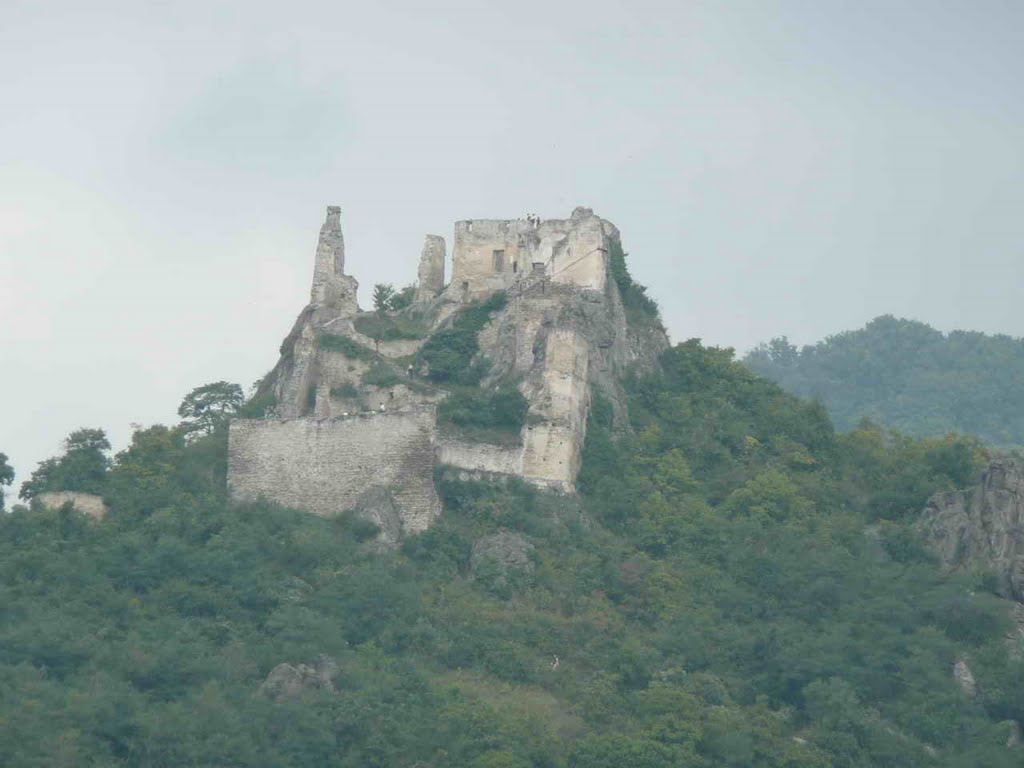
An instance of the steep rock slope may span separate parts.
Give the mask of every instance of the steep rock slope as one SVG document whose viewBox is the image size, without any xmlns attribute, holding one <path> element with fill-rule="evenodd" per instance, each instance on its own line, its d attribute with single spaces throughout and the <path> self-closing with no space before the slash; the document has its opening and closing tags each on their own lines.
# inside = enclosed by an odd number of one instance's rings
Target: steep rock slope
<svg viewBox="0 0 1024 768">
<path fill-rule="evenodd" d="M 978 485 L 970 489 L 939 493 L 931 498 L 918 523 L 918 528 L 928 547 L 934 551 L 947 567 L 990 571 L 995 578 L 997 591 L 1005 597 L 1020 601 L 1024 599 L 1024 467 L 1018 460 L 998 459 L 991 462 Z"/>
</svg>

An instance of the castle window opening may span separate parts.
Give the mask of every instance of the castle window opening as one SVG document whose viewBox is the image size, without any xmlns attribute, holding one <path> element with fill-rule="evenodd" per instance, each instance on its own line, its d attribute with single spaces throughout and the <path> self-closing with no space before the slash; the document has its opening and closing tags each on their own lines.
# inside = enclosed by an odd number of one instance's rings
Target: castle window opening
<svg viewBox="0 0 1024 768">
<path fill-rule="evenodd" d="M 503 272 L 505 268 L 505 250 L 493 250 L 493 272 Z"/>
<path fill-rule="evenodd" d="M 512 266 L 513 268 L 513 273 L 517 273 L 518 271 L 518 264 L 517 262 L 513 262 Z"/>
</svg>

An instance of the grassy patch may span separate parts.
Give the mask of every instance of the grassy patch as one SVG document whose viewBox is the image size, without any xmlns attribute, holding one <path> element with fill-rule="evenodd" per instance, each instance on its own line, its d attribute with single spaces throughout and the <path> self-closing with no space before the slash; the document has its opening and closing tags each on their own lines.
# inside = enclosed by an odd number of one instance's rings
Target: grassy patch
<svg viewBox="0 0 1024 768">
<path fill-rule="evenodd" d="M 407 317 L 376 314 L 369 314 L 355 318 L 354 325 L 357 331 L 377 341 L 412 340 L 425 338 L 429 333 L 429 327 L 423 323 Z"/>
<path fill-rule="evenodd" d="M 399 375 L 393 367 L 385 363 L 379 361 L 374 363 L 366 373 L 362 377 L 363 384 L 371 386 L 375 386 L 383 388 L 392 387 L 404 382 L 403 377 Z"/>
<path fill-rule="evenodd" d="M 361 345 L 346 336 L 326 333 L 321 333 L 319 339 L 320 345 L 322 349 L 340 352 L 351 359 L 372 360 L 376 358 L 376 353 L 368 348 Z"/>
<path fill-rule="evenodd" d="M 488 391 L 473 387 L 457 388 L 440 404 L 438 412 L 439 424 L 452 426 L 464 437 L 474 440 L 502 445 L 518 444 L 522 427 L 526 422 L 528 407 L 527 399 L 513 386 L 505 385 L 496 390 Z"/>
<path fill-rule="evenodd" d="M 330 395 L 335 398 L 344 399 L 357 399 L 359 395 L 357 388 L 352 384 L 347 382 L 343 384 L 330 389 Z"/>
</svg>

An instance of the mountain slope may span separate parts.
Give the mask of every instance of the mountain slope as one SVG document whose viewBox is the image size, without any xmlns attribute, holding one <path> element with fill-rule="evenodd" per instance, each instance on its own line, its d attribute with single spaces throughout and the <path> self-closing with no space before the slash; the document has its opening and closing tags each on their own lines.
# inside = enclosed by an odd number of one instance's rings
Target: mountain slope
<svg viewBox="0 0 1024 768">
<path fill-rule="evenodd" d="M 911 440 L 868 427 L 838 437 L 820 407 L 799 401 L 731 359 L 731 353 L 687 341 L 663 354 L 661 372 L 626 381 L 633 433 L 614 432 L 609 404 L 594 404 L 577 500 L 517 484 L 482 484 L 442 470 L 437 480 L 445 511 L 437 523 L 390 555 L 367 550 L 373 529 L 353 518 L 326 519 L 262 504 L 231 505 L 223 492 L 223 433 L 186 443 L 180 431 L 157 427 L 139 432 L 102 481 L 111 516 L 99 526 L 70 511 L 18 510 L 0 520 L 0 750 L 4 766 L 572 766 L 576 768 L 690 766 L 1018 766 L 1022 753 L 1005 747 L 1010 719 L 1024 720 L 1024 664 L 1006 648 L 1006 604 L 965 578 L 944 576 L 915 542 L 910 526 L 930 493 L 971 479 L 983 457 L 974 445 L 953 439 Z M 261 684 L 281 663 L 313 665 L 323 654 L 338 664 L 334 680 L 287 695 L 261 693 Z M 982 694 L 972 700 L 956 687 L 951 668 L 968 657 Z"/>
<path fill-rule="evenodd" d="M 789 392 L 822 400 L 840 430 L 849 430 L 865 417 L 918 436 L 934 436 L 954 432 L 974 434 L 994 445 L 1024 445 L 1024 340 L 961 330 L 945 334 L 919 322 L 883 316 L 868 323 L 863 329 L 841 333 L 799 350 L 781 337 L 752 351 L 744 360 L 754 371 L 776 381 Z"/>
</svg>

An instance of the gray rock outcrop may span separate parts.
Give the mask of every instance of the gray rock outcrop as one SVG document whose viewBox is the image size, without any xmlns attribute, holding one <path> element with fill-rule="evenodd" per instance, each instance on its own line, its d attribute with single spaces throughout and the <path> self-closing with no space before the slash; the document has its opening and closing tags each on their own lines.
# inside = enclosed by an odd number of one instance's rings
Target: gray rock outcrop
<svg viewBox="0 0 1024 768">
<path fill-rule="evenodd" d="M 996 579 L 996 589 L 1002 596 L 1019 601 L 1024 600 L 1024 464 L 1011 459 L 998 459 L 991 462 L 978 485 L 970 489 L 939 493 L 931 498 L 916 526 L 927 547 L 938 555 L 946 567 L 990 571 Z"/>
<path fill-rule="evenodd" d="M 356 518 L 372 523 L 377 526 L 379 532 L 373 543 L 378 549 L 392 549 L 398 545 L 402 532 L 401 512 L 389 488 L 385 486 L 374 486 L 362 494 L 352 511 Z"/>
<path fill-rule="evenodd" d="M 321 655 L 314 664 L 294 664 L 282 663 L 273 668 L 259 688 L 261 694 L 275 701 L 280 702 L 297 698 L 307 691 L 321 690 L 333 693 L 337 692 L 335 682 L 340 670 L 338 664 L 329 656 Z"/>
<path fill-rule="evenodd" d="M 978 693 L 978 688 L 976 680 L 970 667 L 966 659 L 962 657 L 956 660 L 953 669 L 953 676 L 955 681 L 962 692 L 968 697 L 972 699 L 977 697 Z"/>
<path fill-rule="evenodd" d="M 532 573 L 534 566 L 531 555 L 536 548 L 522 534 L 503 530 L 480 539 L 473 544 L 470 562 L 471 571 L 477 576 L 485 576 L 495 586 L 502 587 L 508 584 L 513 576 Z"/>
</svg>

